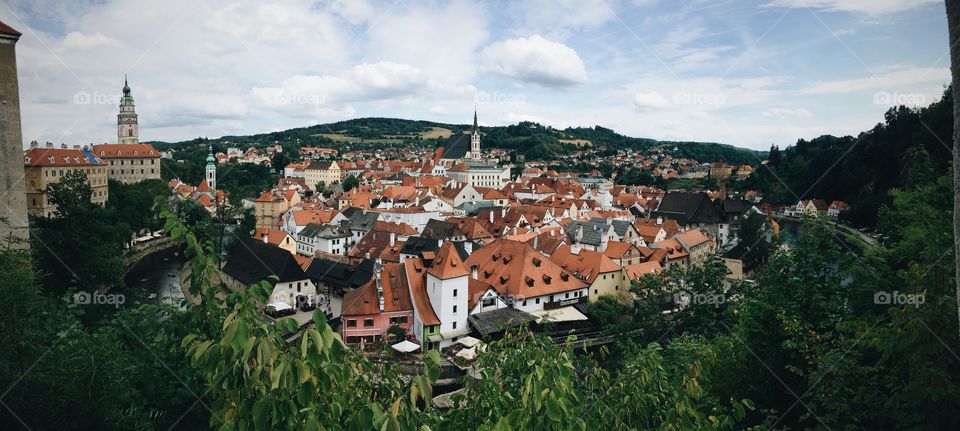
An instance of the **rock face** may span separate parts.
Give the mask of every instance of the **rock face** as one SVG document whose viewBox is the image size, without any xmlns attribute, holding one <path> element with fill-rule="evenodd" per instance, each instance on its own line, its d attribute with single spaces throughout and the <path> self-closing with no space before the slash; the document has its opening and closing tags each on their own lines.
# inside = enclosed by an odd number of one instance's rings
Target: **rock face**
<svg viewBox="0 0 960 431">
<path fill-rule="evenodd" d="M 18 81 L 15 46 L 20 36 L 18 32 L 0 21 L 0 247 L 5 247 L 7 240 L 11 238 L 28 239 L 29 235 L 27 217 L 24 177 L 23 146 L 21 128 Z M 25 241 L 13 244 L 18 248 L 25 248 L 29 245 Z"/>
</svg>

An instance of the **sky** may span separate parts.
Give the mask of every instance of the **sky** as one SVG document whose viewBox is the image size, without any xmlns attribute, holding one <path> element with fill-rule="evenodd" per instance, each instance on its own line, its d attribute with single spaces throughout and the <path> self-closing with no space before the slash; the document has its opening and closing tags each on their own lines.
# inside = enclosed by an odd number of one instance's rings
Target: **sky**
<svg viewBox="0 0 960 431">
<path fill-rule="evenodd" d="M 528 120 L 558 128 L 601 125 L 633 137 L 719 142 L 757 149 L 788 145 L 825 134 L 857 134 L 882 121 L 884 112 L 892 105 L 924 106 L 938 99 L 950 79 L 946 18 L 942 1 L 932 0 L 558 0 L 497 1 L 331 0 L 231 1 L 203 0 L 0 0 L 0 20 L 23 33 L 17 48 L 24 144 L 32 141 L 77 144 L 116 142 L 116 116 L 124 75 L 128 76 L 139 117 L 141 140 L 177 141 L 195 138 L 261 133 L 361 117 L 390 117 L 468 124 L 477 108 L 480 125 L 506 125 Z"/>
</svg>

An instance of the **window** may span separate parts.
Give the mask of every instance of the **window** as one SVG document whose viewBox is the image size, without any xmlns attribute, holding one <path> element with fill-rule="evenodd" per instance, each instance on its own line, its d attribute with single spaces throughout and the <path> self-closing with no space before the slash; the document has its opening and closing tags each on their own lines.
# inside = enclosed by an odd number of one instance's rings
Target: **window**
<svg viewBox="0 0 960 431">
<path fill-rule="evenodd" d="M 524 299 L 522 304 L 523 306 L 527 306 L 527 301 L 528 300 Z"/>
<path fill-rule="evenodd" d="M 540 304 L 540 298 L 536 298 L 536 304 Z"/>
<path fill-rule="evenodd" d="M 452 323 L 452 329 L 457 329 L 457 322 L 455 321 L 453 322 Z"/>
<path fill-rule="evenodd" d="M 453 313 L 456 314 L 457 312 L 457 307 L 455 304 L 453 307 Z"/>
<path fill-rule="evenodd" d="M 495 299 L 493 298 L 488 298 L 483 300 L 482 305 L 483 307 L 487 307 L 492 306 L 495 304 Z M 524 305 L 526 305 L 526 301 L 524 301 Z"/>
<path fill-rule="evenodd" d="M 372 319 L 364 319 L 364 327 L 370 327 L 374 326 L 374 320 Z"/>
<path fill-rule="evenodd" d="M 357 323 L 355 319 L 349 319 L 347 322 L 347 327 L 350 328 L 355 328 L 357 325 Z"/>
<path fill-rule="evenodd" d="M 453 289 L 453 297 L 457 297 L 458 291 L 458 289 Z"/>
<path fill-rule="evenodd" d="M 565 292 L 565 296 L 564 299 L 568 299 L 570 294 L 569 293 L 568 291 L 566 294 Z"/>
</svg>

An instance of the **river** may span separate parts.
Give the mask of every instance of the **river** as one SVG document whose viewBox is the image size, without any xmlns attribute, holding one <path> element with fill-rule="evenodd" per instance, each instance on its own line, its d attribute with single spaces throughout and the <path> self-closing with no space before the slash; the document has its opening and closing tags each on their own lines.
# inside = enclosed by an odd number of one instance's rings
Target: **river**
<svg viewBox="0 0 960 431">
<path fill-rule="evenodd" d="M 168 249 L 159 251 L 146 256 L 131 267 L 125 277 L 126 288 L 123 293 L 133 298 L 127 298 L 127 303 L 135 303 L 135 302 L 156 304 L 160 302 L 178 305 L 184 297 L 181 287 L 179 277 L 186 260 L 176 246 Z"/>
</svg>

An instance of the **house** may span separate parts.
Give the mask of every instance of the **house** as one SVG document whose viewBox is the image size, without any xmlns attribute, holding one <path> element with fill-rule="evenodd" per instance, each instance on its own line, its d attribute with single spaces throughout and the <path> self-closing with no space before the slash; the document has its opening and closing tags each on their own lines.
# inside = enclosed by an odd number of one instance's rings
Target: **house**
<svg viewBox="0 0 960 431">
<path fill-rule="evenodd" d="M 756 270 L 763 261 L 764 256 L 757 247 L 753 247 L 749 244 L 741 243 L 721 255 L 722 260 L 729 272 L 725 277 L 729 280 L 741 280 L 751 278 Z"/>
<path fill-rule="evenodd" d="M 797 217 L 805 215 L 815 217 L 822 215 L 827 214 L 828 206 L 822 199 L 805 199 L 797 202 L 794 206 L 786 207 L 784 211 L 784 216 L 790 216 Z"/>
<path fill-rule="evenodd" d="M 358 344 L 362 341 L 369 343 L 379 342 L 385 339 L 389 328 L 395 326 L 403 329 L 405 333 L 409 332 L 413 324 L 414 309 L 403 265 L 398 263 L 386 264 L 376 263 L 374 277 L 367 283 L 349 292 L 344 296 L 340 320 L 342 337 L 349 344 Z"/>
<path fill-rule="evenodd" d="M 658 261 L 649 261 L 647 262 L 639 263 L 628 265 L 624 268 L 625 273 L 629 281 L 638 281 L 643 277 L 649 275 L 655 275 L 661 273 L 663 269 Z"/>
<path fill-rule="evenodd" d="M 283 224 L 282 216 L 292 206 L 301 202 L 299 193 L 293 189 L 289 189 L 285 191 L 273 190 L 262 193 L 254 202 L 254 213 L 257 221 L 256 228 L 264 227 L 279 229 Z"/>
<path fill-rule="evenodd" d="M 643 256 L 638 246 L 630 243 L 618 241 L 609 241 L 606 248 L 603 252 L 603 254 L 622 267 L 642 262 L 643 260 Z"/>
<path fill-rule="evenodd" d="M 599 251 L 603 251 L 614 233 L 612 226 L 602 223 L 573 221 L 564 227 L 564 231 L 570 244 L 590 250 Z"/>
<path fill-rule="evenodd" d="M 421 236 L 441 240 L 460 241 L 464 241 L 467 239 L 465 233 L 461 230 L 457 224 L 446 221 L 434 219 L 431 219 L 426 225 L 421 233 Z"/>
<path fill-rule="evenodd" d="M 266 303 L 284 303 L 293 308 L 307 301 L 314 302 L 317 292 L 316 287 L 298 263 L 292 254 L 282 249 L 266 244 L 259 240 L 247 238 L 242 240 L 241 244 L 233 249 L 221 271 L 224 283 L 233 290 L 244 290 L 254 284 L 265 280 L 274 287 Z"/>
<path fill-rule="evenodd" d="M 530 312 L 561 308 L 585 301 L 589 294 L 589 284 L 575 276 L 526 243 L 502 239 L 498 239 L 471 254 L 465 261 L 473 280 L 471 284 L 471 297 L 483 298 L 492 294 L 501 299 L 504 305 L 526 312 Z"/>
<path fill-rule="evenodd" d="M 312 257 L 319 253 L 331 255 L 345 255 L 348 250 L 348 241 L 351 237 L 351 232 L 343 226 L 332 224 L 309 224 L 297 234 L 297 253 L 303 255 Z"/>
<path fill-rule="evenodd" d="M 669 192 L 663 196 L 657 207 L 651 214 L 654 219 L 659 217 L 676 221 L 680 226 L 691 227 L 706 227 L 715 230 L 717 225 L 723 221 L 722 216 L 707 194 L 702 192 L 697 193 L 681 192 Z"/>
<path fill-rule="evenodd" d="M 677 234 L 674 239 L 679 242 L 688 255 L 688 265 L 696 265 L 705 262 L 715 250 L 715 241 L 706 235 L 699 229 L 692 229 Z"/>
<path fill-rule="evenodd" d="M 622 267 L 600 252 L 572 247 L 568 245 L 562 245 L 550 256 L 551 260 L 589 285 L 589 293 L 588 297 L 590 301 L 595 301 L 603 294 L 625 299 L 630 283 L 623 271 Z"/>
<path fill-rule="evenodd" d="M 295 239 L 285 231 L 275 229 L 263 228 L 258 228 L 254 234 L 253 238 L 287 251 L 292 254 L 296 254 L 297 250 Z"/>
<path fill-rule="evenodd" d="M 324 258 L 312 258 L 304 271 L 316 286 L 319 292 L 341 296 L 369 282 L 374 275 L 375 263 L 374 259 L 366 259 L 356 264 L 349 264 Z M 336 317 L 338 310 L 332 310 Z"/>
<path fill-rule="evenodd" d="M 313 160 L 304 169 L 304 178 L 307 185 L 314 190 L 319 190 L 323 188 L 316 186 L 321 183 L 327 187 L 335 183 L 339 183 L 343 180 L 344 172 L 336 161 L 323 161 Z"/>
<path fill-rule="evenodd" d="M 475 188 L 471 185 L 466 183 L 461 183 L 451 187 L 444 189 L 440 197 L 441 199 L 452 207 L 457 207 L 467 202 L 473 202 L 482 200 L 482 194 Z"/>
<path fill-rule="evenodd" d="M 838 200 L 834 200 L 829 206 L 827 210 L 827 214 L 829 218 L 833 219 L 837 219 L 839 217 L 840 213 L 849 209 L 849 206 L 846 202 Z"/>
</svg>

